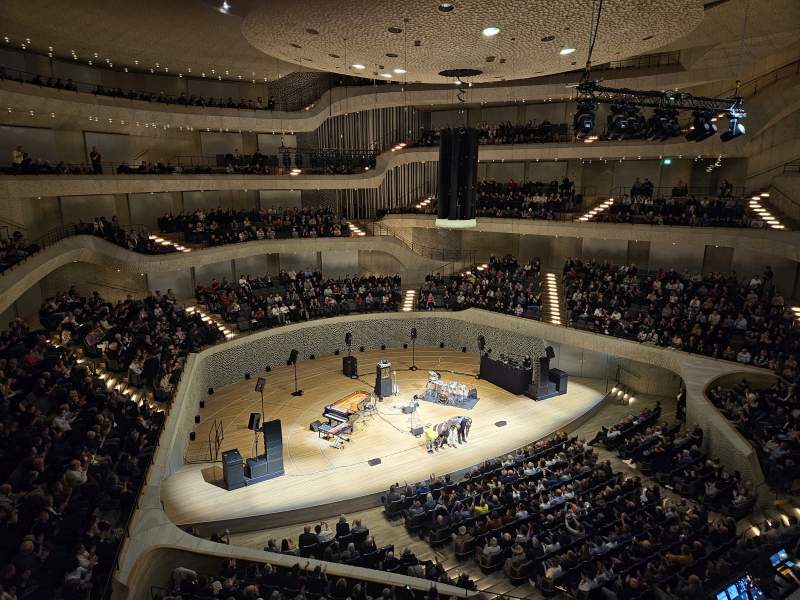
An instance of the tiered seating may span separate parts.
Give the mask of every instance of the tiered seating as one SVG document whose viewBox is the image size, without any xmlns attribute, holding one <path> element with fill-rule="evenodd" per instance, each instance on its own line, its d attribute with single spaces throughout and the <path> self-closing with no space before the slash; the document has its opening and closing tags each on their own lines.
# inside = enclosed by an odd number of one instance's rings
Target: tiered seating
<svg viewBox="0 0 800 600">
<path fill-rule="evenodd" d="M 19 319 L 0 338 L 0 457 L 0 573 L 0 594 L 5 598 L 99 598 L 113 569 L 120 541 L 118 528 L 124 527 L 132 512 L 163 423 L 163 414 L 145 404 L 135 403 L 80 364 L 71 344 L 56 346 L 48 344 L 45 331 L 32 331 Z"/>
<path fill-rule="evenodd" d="M 424 310 L 443 308 L 458 310 L 475 307 L 522 317 L 538 319 L 541 311 L 542 301 L 541 297 L 540 262 L 537 258 L 524 265 L 520 265 L 517 260 L 509 256 L 499 258 L 492 256 L 488 264 L 478 266 L 466 272 L 451 276 L 429 275 L 419 290 L 418 307 Z"/>
<path fill-rule="evenodd" d="M 784 298 L 776 288 L 772 271 L 768 266 L 762 275 L 755 274 L 748 282 L 738 282 L 734 275 L 725 276 L 717 273 L 688 275 L 661 269 L 651 275 L 645 275 L 634 265 L 613 265 L 607 262 L 587 261 L 568 259 L 563 268 L 568 322 L 572 326 L 648 343 L 776 370 L 789 380 L 794 380 L 799 374 L 795 353 L 800 345 L 797 328 L 792 327 L 794 317 L 786 307 Z"/>
<path fill-rule="evenodd" d="M 219 245 L 267 239 L 332 237 L 346 237 L 351 234 L 348 223 L 327 209 L 293 209 L 271 208 L 272 209 L 250 210 L 216 209 L 208 211 L 202 210 L 175 215 L 169 213 L 158 219 L 159 227 L 163 233 L 183 233 L 187 243 L 210 245 Z"/>
<path fill-rule="evenodd" d="M 196 296 L 199 302 L 206 304 L 212 312 L 223 315 L 224 320 L 236 324 L 240 331 L 272 327 L 299 321 L 358 313 L 398 310 L 401 299 L 401 280 L 398 275 L 381 277 L 373 276 L 338 279 L 324 278 L 321 273 L 312 271 L 299 272 L 283 272 L 274 280 L 267 276 L 260 278 L 241 277 L 237 283 L 212 281 L 208 287 L 198 286 Z"/>
<path fill-rule="evenodd" d="M 766 479 L 776 489 L 791 491 L 794 480 L 800 475 L 800 443 L 797 438 L 800 427 L 798 419 L 798 401 L 794 387 L 779 380 L 769 387 L 754 386 L 745 379 L 730 387 L 714 386 L 708 392 L 709 398 L 717 407 L 751 443 L 757 454 Z"/>
</svg>

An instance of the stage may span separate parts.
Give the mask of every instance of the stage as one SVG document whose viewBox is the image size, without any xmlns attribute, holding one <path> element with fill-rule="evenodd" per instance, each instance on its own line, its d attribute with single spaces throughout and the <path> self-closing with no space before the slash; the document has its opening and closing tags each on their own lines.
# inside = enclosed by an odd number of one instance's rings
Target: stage
<svg viewBox="0 0 800 600">
<path fill-rule="evenodd" d="M 538 402 L 524 396 L 515 396 L 483 380 L 474 379 L 479 367 L 479 355 L 438 348 L 417 348 L 416 357 L 417 371 L 410 371 L 411 349 L 357 353 L 360 379 L 350 379 L 341 374 L 341 355 L 298 363 L 299 386 L 306 393 L 294 397 L 293 367 L 280 366 L 269 373 L 254 373 L 252 379 L 220 389 L 205 402 L 195 442 L 189 442 L 186 458 L 189 463 L 162 484 L 162 501 L 166 512 L 175 524 L 206 524 L 243 531 L 305 520 L 292 512 L 316 506 L 321 515 L 363 509 L 377 504 L 380 495 L 395 481 L 414 483 L 435 473 L 441 475 L 461 470 L 541 438 L 572 423 L 597 406 L 604 395 L 605 380 L 571 378 L 568 394 Z M 260 395 L 254 391 L 256 376 L 266 376 L 264 420 L 282 419 L 285 476 L 233 491 L 223 489 L 221 465 L 209 462 L 208 436 L 215 419 L 224 425 L 224 438 L 220 450 L 238 448 L 244 458 L 253 456 L 253 432 L 247 429 L 248 413 L 260 411 Z M 357 421 L 349 443 L 339 450 L 310 430 L 309 423 L 322 417 L 324 407 L 355 391 L 373 389 L 376 362 L 386 357 L 396 372 L 399 394 L 376 404 L 377 410 Z M 423 394 L 428 378 L 428 369 L 439 371 L 444 380 L 462 382 L 477 389 L 480 401 L 471 411 L 422 401 L 412 419 L 400 410 L 417 394 Z M 473 421 L 467 444 L 427 454 L 423 437 L 413 437 L 409 428 L 438 423 L 459 414 L 467 414 Z M 371 467 L 367 461 L 380 457 L 381 463 Z"/>
</svg>

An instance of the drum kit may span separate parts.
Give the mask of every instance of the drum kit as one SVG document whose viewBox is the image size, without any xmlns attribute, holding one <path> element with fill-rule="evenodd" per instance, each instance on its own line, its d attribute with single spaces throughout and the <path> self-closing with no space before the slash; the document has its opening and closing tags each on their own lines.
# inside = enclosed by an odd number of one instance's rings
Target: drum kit
<svg viewBox="0 0 800 600">
<path fill-rule="evenodd" d="M 425 396 L 427 401 L 448 405 L 452 405 L 456 406 L 466 402 L 468 398 L 469 390 L 466 384 L 455 382 L 446 382 L 442 380 L 440 374 L 435 371 L 429 371 L 429 379 L 426 387 Z"/>
</svg>

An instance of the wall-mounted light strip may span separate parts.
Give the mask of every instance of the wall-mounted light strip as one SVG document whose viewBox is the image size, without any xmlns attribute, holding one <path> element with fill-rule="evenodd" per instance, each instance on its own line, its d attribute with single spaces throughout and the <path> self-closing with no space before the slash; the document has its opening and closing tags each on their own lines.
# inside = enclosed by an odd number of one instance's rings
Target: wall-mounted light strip
<svg viewBox="0 0 800 600">
<path fill-rule="evenodd" d="M 769 197 L 768 191 L 757 195 L 752 196 L 748 206 L 751 212 L 755 213 L 756 216 L 767 224 L 770 228 L 778 230 L 783 230 L 787 228 L 761 204 L 763 200 Z"/>
<path fill-rule="evenodd" d="M 430 196 L 416 205 L 415 206 L 416 209 L 424 209 L 430 206 L 431 203 L 434 197 Z"/>
<path fill-rule="evenodd" d="M 577 219 L 577 221 L 582 222 L 586 222 L 591 220 L 597 215 L 607 210 L 614 202 L 614 198 L 609 198 L 609 199 L 593 208 Z"/>
</svg>

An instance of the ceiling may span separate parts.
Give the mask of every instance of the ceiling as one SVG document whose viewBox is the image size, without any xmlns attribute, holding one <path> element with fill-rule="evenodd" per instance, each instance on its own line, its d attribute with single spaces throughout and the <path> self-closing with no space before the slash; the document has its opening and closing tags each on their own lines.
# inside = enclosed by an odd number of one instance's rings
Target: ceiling
<svg viewBox="0 0 800 600">
<path fill-rule="evenodd" d="M 438 0 L 229 0 L 231 10 L 220 12 L 221 0 L 5 0 L 0 3 L 0 47 L 7 36 L 7 46 L 44 55 L 51 51 L 58 57 L 86 65 L 124 67 L 170 75 L 205 76 L 211 79 L 271 81 L 300 70 L 324 70 L 378 78 L 385 72 L 395 81 L 447 83 L 438 72 L 451 68 L 472 68 L 483 72 L 467 81 L 475 82 L 534 77 L 581 68 L 586 60 L 593 0 L 452 0 L 453 11 L 440 12 Z M 701 0 L 604 0 L 602 18 L 593 57 L 594 64 L 655 51 L 680 50 L 683 66 L 700 70 L 722 64 L 740 64 L 743 77 L 764 57 L 796 48 L 800 23 L 799 0 L 728 0 L 710 4 Z M 501 30 L 494 38 L 481 35 L 483 27 L 496 26 Z M 563 57 L 558 52 L 565 45 L 577 50 Z M 358 62 L 366 66 L 360 71 L 350 67 Z"/>
<path fill-rule="evenodd" d="M 468 81 L 481 82 L 525 78 L 543 74 L 550 74 L 581 67 L 586 62 L 595 0 L 550 0 L 544 3 L 525 0 L 453 0 L 448 12 L 441 11 L 439 0 L 350 0 L 343 2 L 328 0 L 271 0 L 250 12 L 244 19 L 242 33 L 252 45 L 267 54 L 298 65 L 371 77 L 375 76 L 424 83 L 441 83 L 447 81 L 439 72 L 452 69 L 475 69 L 482 72 Z M 681 37 L 701 23 L 703 16 L 703 0 L 605 0 L 592 61 L 598 63 L 650 52 Z M 499 33 L 491 37 L 481 34 L 489 26 L 499 28 Z M 561 55 L 559 51 L 565 47 L 576 49 L 570 55 Z M 353 68 L 354 63 L 364 65 L 364 69 Z"/>
</svg>

